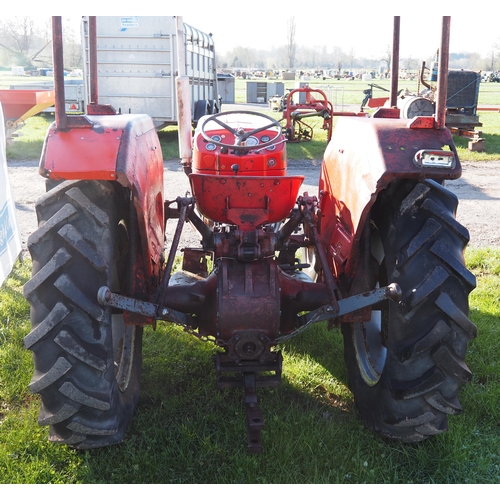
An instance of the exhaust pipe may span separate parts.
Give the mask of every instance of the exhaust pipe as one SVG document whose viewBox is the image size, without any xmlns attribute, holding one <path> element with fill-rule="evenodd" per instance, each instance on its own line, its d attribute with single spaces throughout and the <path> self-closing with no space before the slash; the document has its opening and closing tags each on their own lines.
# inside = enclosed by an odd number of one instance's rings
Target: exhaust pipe
<svg viewBox="0 0 500 500">
<path fill-rule="evenodd" d="M 68 121 L 65 106 L 64 70 L 63 53 L 62 21 L 60 16 L 52 16 L 53 51 L 54 81 L 55 99 L 55 116 L 56 128 L 59 130 L 66 130 L 68 127 Z"/>
<path fill-rule="evenodd" d="M 447 97 L 448 75 L 449 53 L 450 23 L 450 16 L 443 16 L 442 23 L 441 43 L 439 52 L 438 73 L 438 82 L 436 102 L 436 129 L 442 129 L 446 128 L 446 103 Z"/>
<path fill-rule="evenodd" d="M 400 16 L 394 16 L 393 27 L 393 43 L 392 48 L 391 71 L 390 107 L 392 108 L 397 107 L 398 88 L 399 68 L 400 37 Z"/>
<path fill-rule="evenodd" d="M 176 78 L 177 102 L 178 130 L 179 150 L 180 162 L 187 174 L 191 173 L 192 157 L 192 118 L 189 77 L 186 74 L 185 45 L 184 42 L 184 25 L 182 16 L 176 16 L 177 32 L 177 49 L 178 75 Z"/>
</svg>

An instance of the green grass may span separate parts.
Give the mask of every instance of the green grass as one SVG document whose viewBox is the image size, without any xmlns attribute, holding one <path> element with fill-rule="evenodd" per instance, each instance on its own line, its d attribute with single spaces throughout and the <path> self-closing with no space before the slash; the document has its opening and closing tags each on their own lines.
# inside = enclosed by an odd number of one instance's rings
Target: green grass
<svg viewBox="0 0 500 500">
<path fill-rule="evenodd" d="M 16 132 L 20 135 L 13 139 L 11 143 L 6 146 L 6 155 L 8 160 L 39 160 L 48 127 L 54 120 L 53 116 L 49 115 L 39 115 L 27 119 L 24 126 Z"/>
<path fill-rule="evenodd" d="M 480 128 L 476 130 L 482 131 L 482 138 L 484 138 L 486 151 L 484 152 L 476 152 L 467 150 L 469 141 L 466 137 L 455 137 L 454 139 L 461 161 L 481 161 L 500 160 L 500 112 L 479 112 L 479 121 L 484 125 Z"/>
<path fill-rule="evenodd" d="M 478 336 L 469 345 L 467 362 L 474 375 L 472 380 L 459 394 L 464 413 L 449 418 L 450 431 L 423 442 L 407 445 L 386 440 L 364 428 L 346 384 L 346 372 L 343 361 L 341 337 L 338 330 L 328 331 L 324 325 L 316 325 L 284 346 L 284 378 L 282 388 L 260 389 L 259 394 L 266 424 L 263 434 L 264 452 L 256 456 L 247 454 L 243 393 L 239 390 L 218 391 L 215 387 L 215 373 L 211 357 L 215 347 L 200 341 L 172 325 L 162 323 L 155 332 L 150 328 L 145 333 L 141 397 L 135 418 L 123 444 L 103 449 L 81 452 L 47 442 L 47 428 L 38 427 L 39 398 L 29 394 L 28 386 L 33 370 L 31 355 L 22 345 L 23 338 L 29 331 L 29 308 L 22 296 L 22 286 L 30 275 L 30 260 L 17 265 L 0 290 L 0 482 L 5 483 L 286 483 L 467 483 L 498 484 L 500 480 L 500 422 L 497 415 L 500 403 L 500 303 L 500 249 L 467 249 L 467 264 L 477 277 L 478 285 L 470 297 L 470 316 L 478 327 Z"/>
</svg>

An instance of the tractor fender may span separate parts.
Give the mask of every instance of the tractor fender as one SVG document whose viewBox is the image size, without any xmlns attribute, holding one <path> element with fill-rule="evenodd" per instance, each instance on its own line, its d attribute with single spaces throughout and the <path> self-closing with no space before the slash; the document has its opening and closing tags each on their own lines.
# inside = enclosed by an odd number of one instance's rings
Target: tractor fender
<svg viewBox="0 0 500 500">
<path fill-rule="evenodd" d="M 57 181 L 68 180 L 99 180 L 116 181 L 132 191 L 137 220 L 144 271 L 147 283 L 159 274 L 164 237 L 163 170 L 163 159 L 160 144 L 153 122 L 149 116 L 144 114 L 97 115 L 78 117 L 73 127 L 70 119 L 68 129 L 58 130 L 54 122 L 48 130 L 41 157 L 39 172 L 43 177 Z"/>
<path fill-rule="evenodd" d="M 439 182 L 460 177 L 461 167 L 450 130 L 433 128 L 434 118 L 424 120 L 417 118 L 411 120 L 405 119 L 350 117 L 340 117 L 331 140 L 326 149 L 322 163 L 319 185 L 320 211 L 319 231 L 327 252 L 331 269 L 349 290 L 354 274 L 358 271 L 362 252 L 361 246 L 363 230 L 370 217 L 370 211 L 381 192 L 395 179 L 413 179 L 417 182 L 429 178 Z M 421 167 L 415 161 L 416 154 L 422 151 L 452 151 L 454 156 L 452 167 Z"/>
</svg>

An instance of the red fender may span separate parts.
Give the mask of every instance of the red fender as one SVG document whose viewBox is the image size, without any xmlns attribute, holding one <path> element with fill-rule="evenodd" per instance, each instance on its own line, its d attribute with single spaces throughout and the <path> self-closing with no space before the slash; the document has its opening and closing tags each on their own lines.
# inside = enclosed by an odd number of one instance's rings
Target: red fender
<svg viewBox="0 0 500 500">
<path fill-rule="evenodd" d="M 426 120 L 418 117 L 412 120 L 384 118 L 362 118 L 340 117 L 332 138 L 325 152 L 319 181 L 321 215 L 320 232 L 334 273 L 337 277 L 344 275 L 347 279 L 342 281 L 350 284 L 359 263 L 361 248 L 360 242 L 363 229 L 379 193 L 397 178 L 421 180 L 431 178 L 438 181 L 461 177 L 461 167 L 450 131 L 446 129 L 436 129 L 433 117 Z M 433 152 L 442 157 L 447 166 L 424 166 L 420 159 L 424 151 Z"/>
<path fill-rule="evenodd" d="M 161 149 L 154 125 L 149 115 L 100 115 L 68 117 L 69 128 L 61 130 L 53 123 L 47 132 L 40 164 L 39 173 L 44 177 L 55 180 L 96 180 L 117 181 L 132 191 L 138 220 L 144 271 L 147 284 L 152 284 L 153 278 L 159 275 L 164 238 L 163 169 L 163 161 Z"/>
</svg>

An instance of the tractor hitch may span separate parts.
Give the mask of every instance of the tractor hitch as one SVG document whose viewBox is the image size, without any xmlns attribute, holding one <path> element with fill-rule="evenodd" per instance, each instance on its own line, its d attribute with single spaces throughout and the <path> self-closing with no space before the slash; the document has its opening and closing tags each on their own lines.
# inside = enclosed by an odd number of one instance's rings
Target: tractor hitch
<svg viewBox="0 0 500 500">
<path fill-rule="evenodd" d="M 258 453 L 262 452 L 261 431 L 264 427 L 264 421 L 257 394 L 257 387 L 277 387 L 281 385 L 282 363 L 281 351 L 270 351 L 271 341 L 265 334 L 253 331 L 244 331 L 234 334 L 230 341 L 223 344 L 227 352 L 218 352 L 214 357 L 217 376 L 217 388 L 243 388 L 245 393 L 245 408 L 246 412 L 248 449 L 249 453 Z M 290 334 L 278 337 L 274 342 L 275 345 L 297 336 L 313 323 L 332 319 L 368 307 L 376 305 L 388 299 L 398 301 L 401 297 L 401 288 L 394 283 L 385 287 L 339 300 L 333 305 L 324 305 L 300 317 L 302 325 Z M 112 293 L 108 287 L 101 287 L 98 292 L 98 302 L 102 305 L 116 308 L 157 320 L 164 320 L 181 325 L 194 334 L 198 326 L 196 317 L 164 306 L 127 297 Z"/>
<path fill-rule="evenodd" d="M 256 454 L 262 452 L 261 431 L 264 427 L 264 421 L 257 394 L 257 387 L 277 387 L 281 386 L 282 362 L 282 356 L 281 351 L 271 353 L 265 362 L 243 361 L 236 362 L 230 359 L 225 353 L 219 352 L 213 357 L 217 374 L 217 389 L 236 388 L 243 388 L 245 392 L 245 403 L 247 430 L 247 446 L 249 453 Z M 258 375 L 265 372 L 267 375 Z"/>
<path fill-rule="evenodd" d="M 108 287 L 104 286 L 98 290 L 97 299 L 99 303 L 104 306 L 108 306 L 135 314 L 147 318 L 158 320 L 162 320 L 171 322 L 191 328 L 197 328 L 197 321 L 191 316 L 169 308 L 161 307 L 156 304 L 136 299 L 113 293 L 112 293 Z"/>
<path fill-rule="evenodd" d="M 397 283 L 393 283 L 387 286 L 339 300 L 337 309 L 331 305 L 325 305 L 301 316 L 303 324 L 298 329 L 287 335 L 278 337 L 276 342 L 281 343 L 295 336 L 314 323 L 333 319 L 376 305 L 389 299 L 397 302 L 401 297 L 401 289 Z M 197 322 L 193 316 L 170 308 L 162 307 L 160 305 L 112 293 L 108 287 L 104 286 L 98 290 L 97 299 L 101 305 L 112 307 L 152 319 L 168 321 L 191 328 L 197 328 Z"/>
</svg>

